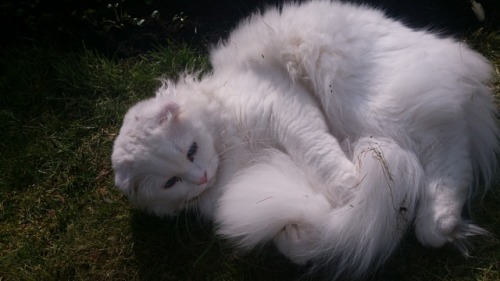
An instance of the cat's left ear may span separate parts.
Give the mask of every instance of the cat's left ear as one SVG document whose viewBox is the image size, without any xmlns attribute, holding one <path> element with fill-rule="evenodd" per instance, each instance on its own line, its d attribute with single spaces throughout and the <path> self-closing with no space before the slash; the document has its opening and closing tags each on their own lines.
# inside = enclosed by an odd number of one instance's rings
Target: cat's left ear
<svg viewBox="0 0 500 281">
<path fill-rule="evenodd" d="M 170 102 L 163 106 L 163 107 L 160 112 L 157 116 L 157 121 L 158 119 L 159 124 L 163 124 L 166 122 L 176 118 L 179 112 L 180 107 L 177 103 L 173 102 Z"/>
<path fill-rule="evenodd" d="M 115 171 L 115 185 L 121 190 L 125 193 L 130 194 L 132 187 L 131 188 L 131 183 L 132 163 L 128 161 L 121 161 L 123 162 L 116 163 L 113 168 Z"/>
</svg>

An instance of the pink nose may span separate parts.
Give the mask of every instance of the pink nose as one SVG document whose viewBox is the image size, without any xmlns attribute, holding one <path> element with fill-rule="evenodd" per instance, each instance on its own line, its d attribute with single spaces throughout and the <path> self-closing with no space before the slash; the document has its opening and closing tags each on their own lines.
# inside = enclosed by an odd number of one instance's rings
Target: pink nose
<svg viewBox="0 0 500 281">
<path fill-rule="evenodd" d="M 198 183 L 198 185 L 201 185 L 207 183 L 208 181 L 206 173 L 206 171 L 203 176 Z"/>
</svg>

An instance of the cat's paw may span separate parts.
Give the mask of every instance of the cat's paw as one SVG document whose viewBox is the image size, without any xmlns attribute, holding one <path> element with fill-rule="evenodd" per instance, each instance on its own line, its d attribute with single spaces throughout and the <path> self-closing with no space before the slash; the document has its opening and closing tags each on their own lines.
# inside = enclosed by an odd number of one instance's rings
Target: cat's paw
<svg viewBox="0 0 500 281">
<path fill-rule="evenodd" d="M 484 235 L 488 235 L 487 231 L 475 225 L 465 221 L 459 217 L 449 215 L 440 217 L 436 220 L 426 220 L 423 218 L 417 218 L 415 227 L 415 231 L 417 238 L 420 242 L 422 244 L 426 246 L 437 247 L 441 247 L 446 243 L 452 243 L 461 251 L 465 254 L 468 254 L 467 246 L 468 244 L 466 240 L 469 236 Z"/>
<path fill-rule="evenodd" d="M 417 238 L 423 246 L 440 247 L 452 240 L 455 230 L 459 224 L 460 218 L 449 215 L 438 219 L 434 219 L 430 216 L 426 216 L 417 218 L 415 224 L 415 233 Z"/>
<path fill-rule="evenodd" d="M 355 193 L 355 188 L 358 183 L 357 174 L 354 168 L 350 169 L 343 169 L 343 171 L 332 174 L 326 182 L 326 189 L 325 196 L 333 207 L 337 207 L 342 206 L 348 203 L 354 197 Z"/>
<path fill-rule="evenodd" d="M 306 224 L 288 224 L 275 236 L 273 240 L 278 250 L 296 264 L 304 264 L 312 258 L 311 253 L 317 246 L 319 231 L 315 229 L 310 225 Z"/>
</svg>

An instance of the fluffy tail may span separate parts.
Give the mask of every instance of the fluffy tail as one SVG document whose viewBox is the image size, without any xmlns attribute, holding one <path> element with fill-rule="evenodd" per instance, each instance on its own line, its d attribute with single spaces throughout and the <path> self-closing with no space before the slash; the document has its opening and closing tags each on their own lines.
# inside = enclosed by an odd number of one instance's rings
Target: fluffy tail
<svg viewBox="0 0 500 281">
<path fill-rule="evenodd" d="M 325 266 L 329 267 L 333 276 L 337 278 L 347 275 L 359 278 L 364 276 L 369 270 L 377 268 L 390 256 L 399 243 L 413 219 L 418 198 L 424 182 L 423 171 L 419 161 L 415 155 L 399 146 L 393 140 L 370 138 L 362 138 L 354 145 L 353 158 L 359 170 L 359 183 L 356 187 L 358 196 L 349 204 L 337 209 L 333 209 L 327 217 L 322 234 L 323 239 L 316 250 L 312 254 L 317 258 L 311 257 L 314 269 L 320 267 L 324 270 Z"/>
<path fill-rule="evenodd" d="M 399 146 L 392 140 L 380 138 L 363 138 L 353 145 L 352 156 L 359 170 L 359 183 L 353 188 L 357 189 L 356 196 L 348 205 L 333 209 L 322 194 L 316 191 L 310 181 L 293 163 L 287 156 L 279 153 L 270 153 L 245 170 L 230 183 L 228 188 L 218 203 L 219 207 L 215 217 L 218 225 L 218 233 L 236 243 L 240 249 L 249 250 L 272 239 L 280 251 L 296 263 L 310 262 L 312 269 L 331 270 L 331 275 L 337 279 L 343 276 L 361 277 L 384 262 L 392 253 L 405 233 L 414 216 L 417 200 L 423 184 L 423 170 L 417 157 L 412 153 Z"/>
</svg>

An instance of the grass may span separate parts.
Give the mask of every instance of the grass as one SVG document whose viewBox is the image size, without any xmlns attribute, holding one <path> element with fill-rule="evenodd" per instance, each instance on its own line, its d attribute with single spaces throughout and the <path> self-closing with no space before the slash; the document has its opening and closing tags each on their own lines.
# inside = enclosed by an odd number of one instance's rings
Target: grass
<svg viewBox="0 0 500 281">
<path fill-rule="evenodd" d="M 0 280 L 292 280 L 300 277 L 304 270 L 289 263 L 271 248 L 244 255 L 236 252 L 214 236 L 211 226 L 186 214 L 169 220 L 151 217 L 131 208 L 122 194 L 114 188 L 110 159 L 111 149 L 126 109 L 137 101 L 152 95 L 157 83 L 153 78 L 163 75 L 172 76 L 187 68 L 208 68 L 207 58 L 183 45 L 170 44 L 144 55 L 126 59 L 112 59 L 88 50 L 71 53 L 58 51 L 56 46 L 27 45 L 8 48 L 0 57 L 0 91 L 2 102 L 0 109 L 0 233 Z M 424 249 L 409 235 L 394 257 L 373 279 L 380 280 L 500 280 L 500 242 L 494 237 L 484 237 L 473 239 L 476 246 L 470 258 L 464 258 L 452 247 L 436 250 Z M 473 203 L 474 219 L 495 234 L 500 233 L 500 195 L 497 189 L 489 192 L 484 198 Z M 469 37 L 469 43 L 486 55 L 495 65 L 497 76 L 494 85 L 495 94 L 500 95 L 500 34 L 478 32 Z"/>
</svg>

